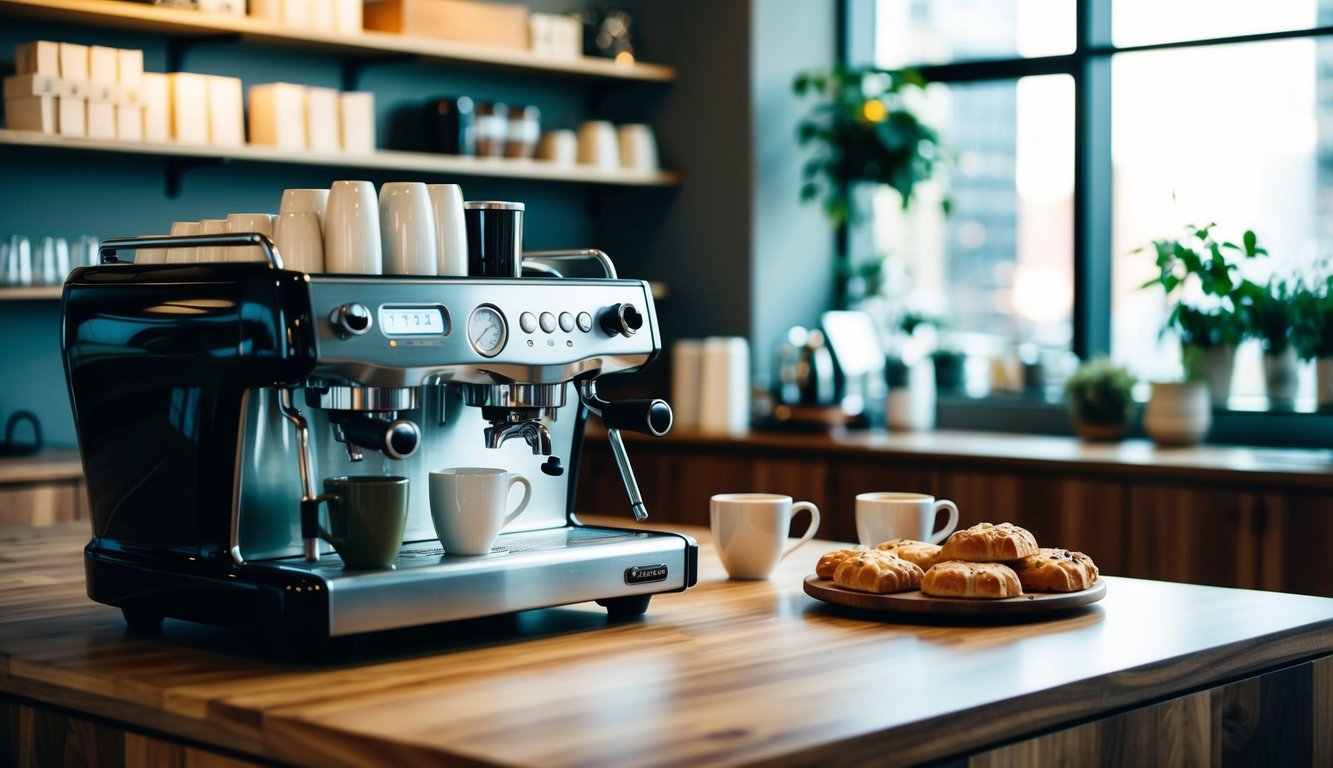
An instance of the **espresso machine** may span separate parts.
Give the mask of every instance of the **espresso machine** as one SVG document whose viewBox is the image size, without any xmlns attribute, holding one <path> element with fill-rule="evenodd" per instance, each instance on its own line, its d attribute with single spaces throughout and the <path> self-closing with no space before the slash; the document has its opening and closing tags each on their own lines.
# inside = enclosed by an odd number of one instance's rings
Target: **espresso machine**
<svg viewBox="0 0 1333 768">
<path fill-rule="evenodd" d="M 627 492 L 627 519 L 647 517 L 619 430 L 663 434 L 670 428 L 671 410 L 662 400 L 606 402 L 597 391 L 600 376 L 637 370 L 657 357 L 661 344 L 651 292 L 644 281 L 617 279 L 612 261 L 599 251 L 524 253 L 527 277 L 429 277 L 314 274 L 284 269 L 280 255 L 262 234 L 108 239 L 99 265 L 75 269 L 65 284 L 62 308 L 64 360 L 92 511 L 93 536 L 84 553 L 88 596 L 121 609 L 130 626 L 157 626 L 166 616 L 224 626 L 244 626 L 317 640 L 594 600 L 614 615 L 642 614 L 654 593 L 681 591 L 696 584 L 697 543 L 682 534 L 581 524 L 575 513 L 575 488 L 585 424 L 591 413 L 604 421 Z M 409 477 L 409 516 L 401 550 L 392 568 L 351 571 L 317 535 L 320 478 L 367 473 Z M 531 501 L 486 555 L 462 556 L 443 551 L 432 524 L 427 479 L 430 471 L 453 466 L 495 466 L 525 475 L 532 484 Z M 262 247 L 264 262 L 133 264 L 123 253 L 174 247 Z M 606 277 L 564 277 L 560 260 L 591 257 Z"/>
</svg>

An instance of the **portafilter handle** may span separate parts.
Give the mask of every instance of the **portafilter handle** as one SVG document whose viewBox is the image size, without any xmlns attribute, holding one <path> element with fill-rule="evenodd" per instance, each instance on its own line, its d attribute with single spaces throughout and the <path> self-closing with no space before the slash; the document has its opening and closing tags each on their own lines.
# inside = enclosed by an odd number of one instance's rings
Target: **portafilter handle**
<svg viewBox="0 0 1333 768">
<path fill-rule="evenodd" d="M 671 427 L 673 418 L 670 406 L 662 399 L 632 400 L 613 402 L 605 401 L 597 394 L 595 380 L 582 382 L 580 390 L 581 401 L 592 412 L 600 416 L 608 430 L 608 439 L 636 520 L 641 522 L 649 518 L 619 430 L 626 429 L 656 436 L 664 435 Z"/>
</svg>

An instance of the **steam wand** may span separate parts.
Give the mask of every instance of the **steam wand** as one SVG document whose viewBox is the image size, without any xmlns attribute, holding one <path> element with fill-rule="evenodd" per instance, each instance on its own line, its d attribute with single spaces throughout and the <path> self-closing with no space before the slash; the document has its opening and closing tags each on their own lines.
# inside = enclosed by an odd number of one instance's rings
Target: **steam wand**
<svg viewBox="0 0 1333 768">
<path fill-rule="evenodd" d="M 648 515 L 619 430 L 628 429 L 656 436 L 665 435 L 671 427 L 673 418 L 670 406 L 662 399 L 629 400 L 614 402 L 603 400 L 597 393 L 595 380 L 586 380 L 580 383 L 580 400 L 589 410 L 600 417 L 607 428 L 610 445 L 636 520 L 641 522 L 647 519 Z"/>
<path fill-rule="evenodd" d="M 308 424 L 303 414 L 293 404 L 292 389 L 283 387 L 279 392 L 282 415 L 294 425 L 297 436 L 299 463 L 299 471 L 302 488 L 301 511 L 301 529 L 303 541 L 303 553 L 307 562 L 316 562 L 320 559 L 317 516 L 318 502 L 314 487 L 313 472 L 310 456 Z"/>
</svg>

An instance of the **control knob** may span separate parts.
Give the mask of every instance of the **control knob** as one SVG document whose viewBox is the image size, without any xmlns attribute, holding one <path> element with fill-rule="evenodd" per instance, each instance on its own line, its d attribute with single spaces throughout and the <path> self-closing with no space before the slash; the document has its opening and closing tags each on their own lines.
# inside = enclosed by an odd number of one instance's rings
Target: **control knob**
<svg viewBox="0 0 1333 768">
<path fill-rule="evenodd" d="M 619 335 L 630 337 L 643 327 L 644 319 L 641 313 L 631 304 L 622 302 L 612 306 L 603 311 L 600 317 L 600 325 L 607 334 L 613 336 Z"/>
<path fill-rule="evenodd" d="M 370 311 L 365 305 L 358 303 L 348 303 L 335 308 L 330 316 L 330 321 L 336 334 L 341 338 L 364 334 L 371 327 L 372 321 Z"/>
</svg>

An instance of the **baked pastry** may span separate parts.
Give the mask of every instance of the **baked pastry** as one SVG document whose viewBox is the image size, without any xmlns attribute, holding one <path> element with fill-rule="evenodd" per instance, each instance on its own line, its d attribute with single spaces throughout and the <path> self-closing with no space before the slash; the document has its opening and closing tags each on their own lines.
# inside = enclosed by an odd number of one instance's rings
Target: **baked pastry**
<svg viewBox="0 0 1333 768">
<path fill-rule="evenodd" d="M 921 591 L 928 595 L 939 597 L 997 599 L 1023 595 L 1021 584 L 1013 569 L 1003 563 L 993 562 L 972 562 L 952 560 L 938 563 L 924 574 L 921 584 Z"/>
<path fill-rule="evenodd" d="M 897 555 L 901 558 L 917 564 L 924 571 L 939 562 L 942 546 L 921 541 L 900 538 L 890 540 L 877 545 L 875 549 L 890 552 Z"/>
<path fill-rule="evenodd" d="M 838 566 L 833 578 L 834 585 L 858 591 L 880 594 L 899 592 L 919 588 L 924 572 L 913 563 L 881 550 L 860 551 L 856 557 L 846 559 Z"/>
<path fill-rule="evenodd" d="M 816 566 L 816 575 L 821 578 L 832 579 L 837 567 L 844 561 L 860 554 L 865 550 L 853 549 L 840 549 L 825 554 L 821 557 Z"/>
<path fill-rule="evenodd" d="M 1029 591 L 1046 592 L 1073 592 L 1086 589 L 1097 582 L 1099 571 L 1092 559 L 1084 553 L 1055 548 L 1041 548 L 1037 554 L 1029 556 L 1011 564 L 1023 588 Z"/>
<path fill-rule="evenodd" d="M 970 528 L 954 532 L 944 543 L 940 557 L 940 561 L 957 560 L 983 562 L 1011 561 L 1037 554 L 1039 548 L 1033 535 L 1025 529 L 1008 522 L 996 525 L 983 522 Z"/>
</svg>

